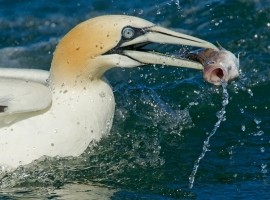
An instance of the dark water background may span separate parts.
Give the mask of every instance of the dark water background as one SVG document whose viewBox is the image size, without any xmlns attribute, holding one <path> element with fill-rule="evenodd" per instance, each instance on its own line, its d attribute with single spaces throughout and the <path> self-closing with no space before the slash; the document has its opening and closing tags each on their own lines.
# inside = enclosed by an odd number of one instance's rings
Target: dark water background
<svg viewBox="0 0 270 200">
<path fill-rule="evenodd" d="M 195 70 L 153 66 L 129 70 L 114 69 L 105 74 L 114 90 L 117 105 L 113 127 L 110 135 L 97 145 L 92 145 L 81 158 L 55 159 L 46 159 L 8 174 L 1 180 L 0 199 L 34 198 L 67 199 L 197 199 L 270 199 L 270 94 L 270 0 L 224 0 L 220 1 L 158 0 L 153 1 L 137 0 L 132 1 L 110 0 L 86 0 L 76 1 L 60 0 L 56 1 L 34 0 L 9 1 L 0 0 L 0 67 L 13 67 L 49 69 L 53 51 L 60 38 L 78 23 L 92 17 L 107 14 L 126 14 L 138 16 L 164 26 L 196 36 L 214 43 L 219 42 L 222 46 L 240 56 L 241 77 L 236 81 L 228 85 L 229 103 L 226 109 L 226 117 L 215 135 L 211 138 L 209 150 L 201 162 L 198 170 L 193 189 L 188 189 L 189 178 L 194 162 L 201 153 L 203 142 L 217 121 L 216 112 L 222 108 L 222 89 L 211 85 L 203 81 L 201 72 Z M 167 50 L 174 53 L 178 47 L 172 47 Z"/>
</svg>

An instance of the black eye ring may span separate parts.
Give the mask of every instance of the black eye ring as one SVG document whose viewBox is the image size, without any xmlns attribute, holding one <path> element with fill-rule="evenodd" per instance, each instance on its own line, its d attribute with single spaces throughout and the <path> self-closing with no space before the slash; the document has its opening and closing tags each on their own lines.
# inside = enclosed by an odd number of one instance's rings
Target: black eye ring
<svg viewBox="0 0 270 200">
<path fill-rule="evenodd" d="M 125 27 L 122 31 L 122 35 L 125 39 L 129 39 L 133 38 L 135 34 L 135 30 L 133 28 L 129 27 Z"/>
</svg>

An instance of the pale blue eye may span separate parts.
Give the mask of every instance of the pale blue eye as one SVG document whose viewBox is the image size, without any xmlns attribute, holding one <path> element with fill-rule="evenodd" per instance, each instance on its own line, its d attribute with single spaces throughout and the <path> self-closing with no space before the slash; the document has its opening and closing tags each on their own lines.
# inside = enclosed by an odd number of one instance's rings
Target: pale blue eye
<svg viewBox="0 0 270 200">
<path fill-rule="evenodd" d="M 211 60 L 207 62 L 207 65 L 214 64 L 217 62 L 213 61 L 211 61 Z"/>
<path fill-rule="evenodd" d="M 122 36 L 127 39 L 130 39 L 134 37 L 135 33 L 134 29 L 130 28 L 132 27 L 127 27 L 125 28 L 124 28 L 122 32 Z"/>
</svg>

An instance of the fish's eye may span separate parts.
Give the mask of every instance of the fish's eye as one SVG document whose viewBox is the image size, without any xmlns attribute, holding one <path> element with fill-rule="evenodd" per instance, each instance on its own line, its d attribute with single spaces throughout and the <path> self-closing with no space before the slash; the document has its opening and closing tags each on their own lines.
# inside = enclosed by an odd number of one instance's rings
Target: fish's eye
<svg viewBox="0 0 270 200">
<path fill-rule="evenodd" d="M 125 39 L 129 39 L 133 38 L 135 34 L 135 30 L 133 28 L 129 27 L 125 27 L 122 31 L 122 35 Z"/>
<path fill-rule="evenodd" d="M 216 62 L 211 60 L 207 62 L 207 65 L 215 64 Z"/>
</svg>

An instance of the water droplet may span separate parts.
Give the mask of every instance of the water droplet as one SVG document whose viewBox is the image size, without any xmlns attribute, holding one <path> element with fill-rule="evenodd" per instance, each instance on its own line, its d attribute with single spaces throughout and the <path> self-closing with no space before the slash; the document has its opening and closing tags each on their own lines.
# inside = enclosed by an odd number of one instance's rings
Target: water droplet
<svg viewBox="0 0 270 200">
<path fill-rule="evenodd" d="M 263 147 L 261 147 L 260 150 L 263 154 L 265 152 L 265 148 Z"/>
<path fill-rule="evenodd" d="M 229 101 L 227 100 L 229 99 L 224 99 L 226 100 L 223 100 L 222 104 L 225 105 L 227 105 Z"/>
<path fill-rule="evenodd" d="M 141 15 L 143 14 L 144 10 L 142 9 L 140 10 L 139 10 L 138 14 Z"/>
<path fill-rule="evenodd" d="M 255 133 L 253 133 L 253 136 L 261 136 L 265 133 L 264 132 L 260 130 L 261 131 L 259 131 Z"/>
<path fill-rule="evenodd" d="M 257 125 L 261 123 L 261 119 L 257 118 L 255 118 L 254 121 Z"/>
<path fill-rule="evenodd" d="M 98 95 L 102 98 L 106 97 L 106 94 L 103 92 L 102 92 Z"/>
<path fill-rule="evenodd" d="M 251 89 L 248 89 L 247 91 L 251 97 L 252 95 L 253 97 L 253 93 Z"/>
<path fill-rule="evenodd" d="M 111 120 L 107 120 L 106 123 L 106 128 L 107 130 L 110 129 L 111 125 Z"/>
<path fill-rule="evenodd" d="M 217 112 L 216 115 L 220 120 L 226 112 L 225 110 L 221 110 Z"/>
<path fill-rule="evenodd" d="M 192 106 L 196 106 L 200 103 L 196 102 L 190 102 L 189 105 Z"/>
<path fill-rule="evenodd" d="M 267 173 L 267 169 L 265 168 L 267 168 L 267 164 L 261 164 L 261 171 L 264 175 L 265 174 Z"/>
</svg>

